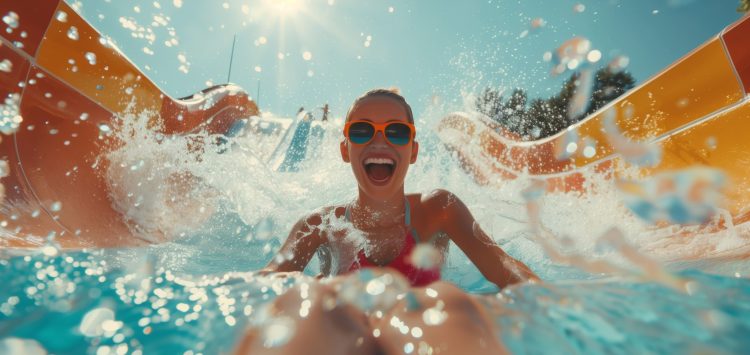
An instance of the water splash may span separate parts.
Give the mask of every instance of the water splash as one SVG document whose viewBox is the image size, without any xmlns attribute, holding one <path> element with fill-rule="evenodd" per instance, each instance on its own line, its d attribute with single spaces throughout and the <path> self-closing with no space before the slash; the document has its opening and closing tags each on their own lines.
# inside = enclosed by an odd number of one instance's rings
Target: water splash
<svg viewBox="0 0 750 355">
<path fill-rule="evenodd" d="M 656 166 L 661 160 L 661 149 L 656 143 L 646 142 L 639 142 L 633 141 L 623 135 L 616 123 L 616 119 L 618 110 L 613 107 L 604 112 L 602 123 L 603 128 L 610 143 L 617 153 L 621 155 L 626 161 L 637 166 L 644 167 Z M 628 117 L 631 115 L 626 111 L 624 116 Z"/>
<path fill-rule="evenodd" d="M 722 197 L 721 190 L 727 181 L 723 171 L 706 167 L 693 167 L 684 170 L 659 174 L 644 180 L 621 179 L 616 183 L 624 195 L 623 201 L 636 215 L 651 224 L 664 223 L 675 223 L 682 224 L 705 223 L 717 213 L 716 209 Z"/>
</svg>

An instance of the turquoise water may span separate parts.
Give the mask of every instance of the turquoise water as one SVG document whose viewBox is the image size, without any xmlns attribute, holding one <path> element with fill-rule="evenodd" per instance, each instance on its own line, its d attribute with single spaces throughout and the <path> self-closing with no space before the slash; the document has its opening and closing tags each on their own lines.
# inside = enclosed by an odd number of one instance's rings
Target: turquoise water
<svg viewBox="0 0 750 355">
<path fill-rule="evenodd" d="M 222 257 L 209 251 L 181 266 L 176 266 L 170 254 L 190 247 L 176 243 L 150 248 L 63 253 L 53 257 L 40 253 L 24 256 L 4 255 L 0 275 L 5 285 L 0 291 L 0 331 L 4 338 L 13 337 L 35 341 L 50 353 L 73 354 L 107 352 L 180 353 L 191 351 L 209 354 L 231 351 L 246 325 L 263 323 L 263 306 L 299 280 L 271 281 L 239 270 L 258 269 L 262 263 L 248 261 L 238 252 L 225 249 Z M 490 312 L 502 328 L 501 338 L 514 353 L 594 353 L 625 354 L 640 353 L 741 353 L 750 346 L 750 283 L 749 279 L 708 274 L 694 269 L 681 271 L 677 275 L 693 283 L 688 294 L 658 284 L 599 277 L 559 267 L 552 271 L 532 264 L 544 279 L 553 274 L 567 274 L 568 280 L 550 281 L 542 285 L 528 285 L 482 299 L 486 305 L 503 305 L 503 311 Z M 466 272 L 448 267 L 447 278 L 459 278 Z M 469 292 L 489 288 L 485 281 L 469 285 Z"/>
</svg>

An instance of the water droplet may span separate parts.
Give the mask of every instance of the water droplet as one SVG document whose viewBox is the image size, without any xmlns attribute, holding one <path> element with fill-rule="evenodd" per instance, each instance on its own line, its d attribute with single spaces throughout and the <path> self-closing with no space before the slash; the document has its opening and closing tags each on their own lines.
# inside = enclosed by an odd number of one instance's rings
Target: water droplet
<svg viewBox="0 0 750 355">
<path fill-rule="evenodd" d="M 440 309 L 434 307 L 426 309 L 423 313 L 423 320 L 425 324 L 434 326 L 442 324 L 447 318 L 447 313 Z"/>
<path fill-rule="evenodd" d="M 531 21 L 531 25 L 530 23 L 532 29 L 537 29 L 545 26 L 546 25 L 546 21 L 544 19 L 540 18 L 535 18 Z"/>
<path fill-rule="evenodd" d="M 102 307 L 103 308 L 97 308 L 90 311 L 84 316 L 79 327 L 80 331 L 84 336 L 91 337 L 100 336 L 104 334 L 103 324 L 108 321 L 115 321 L 114 313 L 111 309 Z"/>
<path fill-rule="evenodd" d="M 62 203 L 59 201 L 54 201 L 50 206 L 50 210 L 53 212 L 59 212 L 62 208 Z"/>
<path fill-rule="evenodd" d="M 5 59 L 1 61 L 0 62 L 0 71 L 4 72 L 9 73 L 12 71 L 12 63 L 10 60 L 6 59 Z"/>
<path fill-rule="evenodd" d="M 374 279 L 370 281 L 366 284 L 366 292 L 370 294 L 371 295 L 376 296 L 382 294 L 385 290 L 386 287 L 384 283 L 378 278 L 379 279 Z"/>
<path fill-rule="evenodd" d="M 583 150 L 583 154 L 585 158 L 591 158 L 595 156 L 596 154 L 596 148 L 592 146 L 586 146 Z"/>
<path fill-rule="evenodd" d="M 587 58 L 588 61 L 592 63 L 596 63 L 597 62 L 601 59 L 602 55 L 602 53 L 598 50 L 592 50 L 592 51 L 588 53 Z"/>
<path fill-rule="evenodd" d="M 45 348 L 40 345 L 37 341 L 29 339 L 18 338 L 14 337 L 8 337 L 0 340 L 0 352 L 7 354 L 14 354 L 37 355 L 43 355 L 48 353 Z"/>
<path fill-rule="evenodd" d="M 0 178 L 8 176 L 10 172 L 9 166 L 7 161 L 5 160 L 0 160 Z"/>
<path fill-rule="evenodd" d="M 90 65 L 95 65 L 97 60 L 96 55 L 92 52 L 86 52 L 85 57 Z"/>
<path fill-rule="evenodd" d="M 438 267 L 442 259 L 439 251 L 432 244 L 428 243 L 419 243 L 414 249 L 410 256 L 410 260 L 412 264 L 418 268 L 425 269 L 432 269 Z"/>
<path fill-rule="evenodd" d="M 79 38 L 79 34 L 77 29 L 75 26 L 71 26 L 68 31 L 67 33 L 67 37 L 72 40 L 78 40 Z"/>
<path fill-rule="evenodd" d="M 8 95 L 5 99 L 4 104 L 0 104 L 0 132 L 9 135 L 17 131 L 23 119 L 20 114 L 19 103 L 20 105 L 20 95 L 16 93 Z"/>
<path fill-rule="evenodd" d="M 67 22 L 67 13 L 63 11 L 58 11 L 55 18 L 56 18 L 56 20 L 65 23 L 63 22 Z"/>
<path fill-rule="evenodd" d="M 713 150 L 717 148 L 717 141 L 716 137 L 712 136 L 711 136 L 706 139 L 706 146 L 711 150 Z"/>
<path fill-rule="evenodd" d="M 85 112 L 84 112 L 82 113 L 81 113 L 80 117 L 79 117 L 81 121 L 85 121 L 89 118 L 89 114 Z"/>
<path fill-rule="evenodd" d="M 295 332 L 295 325 L 291 320 L 284 318 L 276 318 L 268 322 L 270 323 L 263 328 L 261 335 L 263 346 L 267 348 L 279 347 L 285 344 L 291 339 Z"/>
<path fill-rule="evenodd" d="M 107 135 L 111 133 L 112 131 L 111 127 L 105 123 L 100 123 L 99 126 L 100 133 Z"/>
<path fill-rule="evenodd" d="M 58 250 L 55 246 L 51 245 L 47 245 L 42 248 L 42 253 L 47 256 L 52 257 L 56 256 L 58 254 Z"/>
<path fill-rule="evenodd" d="M 7 24 L 10 28 L 15 29 L 19 26 L 19 18 L 18 14 L 12 11 L 10 11 L 2 18 L 3 22 Z"/>
<path fill-rule="evenodd" d="M 577 145 L 578 144 L 574 142 L 570 142 L 566 147 L 566 153 L 571 154 L 572 154 L 578 149 Z"/>
</svg>

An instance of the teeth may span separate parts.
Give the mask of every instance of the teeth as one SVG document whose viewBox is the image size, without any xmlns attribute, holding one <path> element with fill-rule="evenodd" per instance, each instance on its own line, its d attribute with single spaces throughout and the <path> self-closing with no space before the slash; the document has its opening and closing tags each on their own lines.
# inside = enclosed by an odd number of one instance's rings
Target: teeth
<svg viewBox="0 0 750 355">
<path fill-rule="evenodd" d="M 370 164 L 384 164 L 395 165 L 395 164 L 394 160 L 386 158 L 367 158 L 364 163 L 365 165 Z"/>
</svg>

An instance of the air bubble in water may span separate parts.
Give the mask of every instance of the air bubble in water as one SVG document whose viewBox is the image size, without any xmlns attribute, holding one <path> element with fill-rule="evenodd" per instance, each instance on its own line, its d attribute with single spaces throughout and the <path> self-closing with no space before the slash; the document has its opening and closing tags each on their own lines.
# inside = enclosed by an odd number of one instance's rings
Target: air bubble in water
<svg viewBox="0 0 750 355">
<path fill-rule="evenodd" d="M 90 65 L 95 65 L 96 63 L 96 55 L 92 52 L 86 52 L 85 57 Z"/>
<path fill-rule="evenodd" d="M 79 34 L 77 29 L 75 26 L 71 26 L 68 31 L 67 33 L 67 37 L 72 40 L 78 40 L 79 38 Z"/>
</svg>

